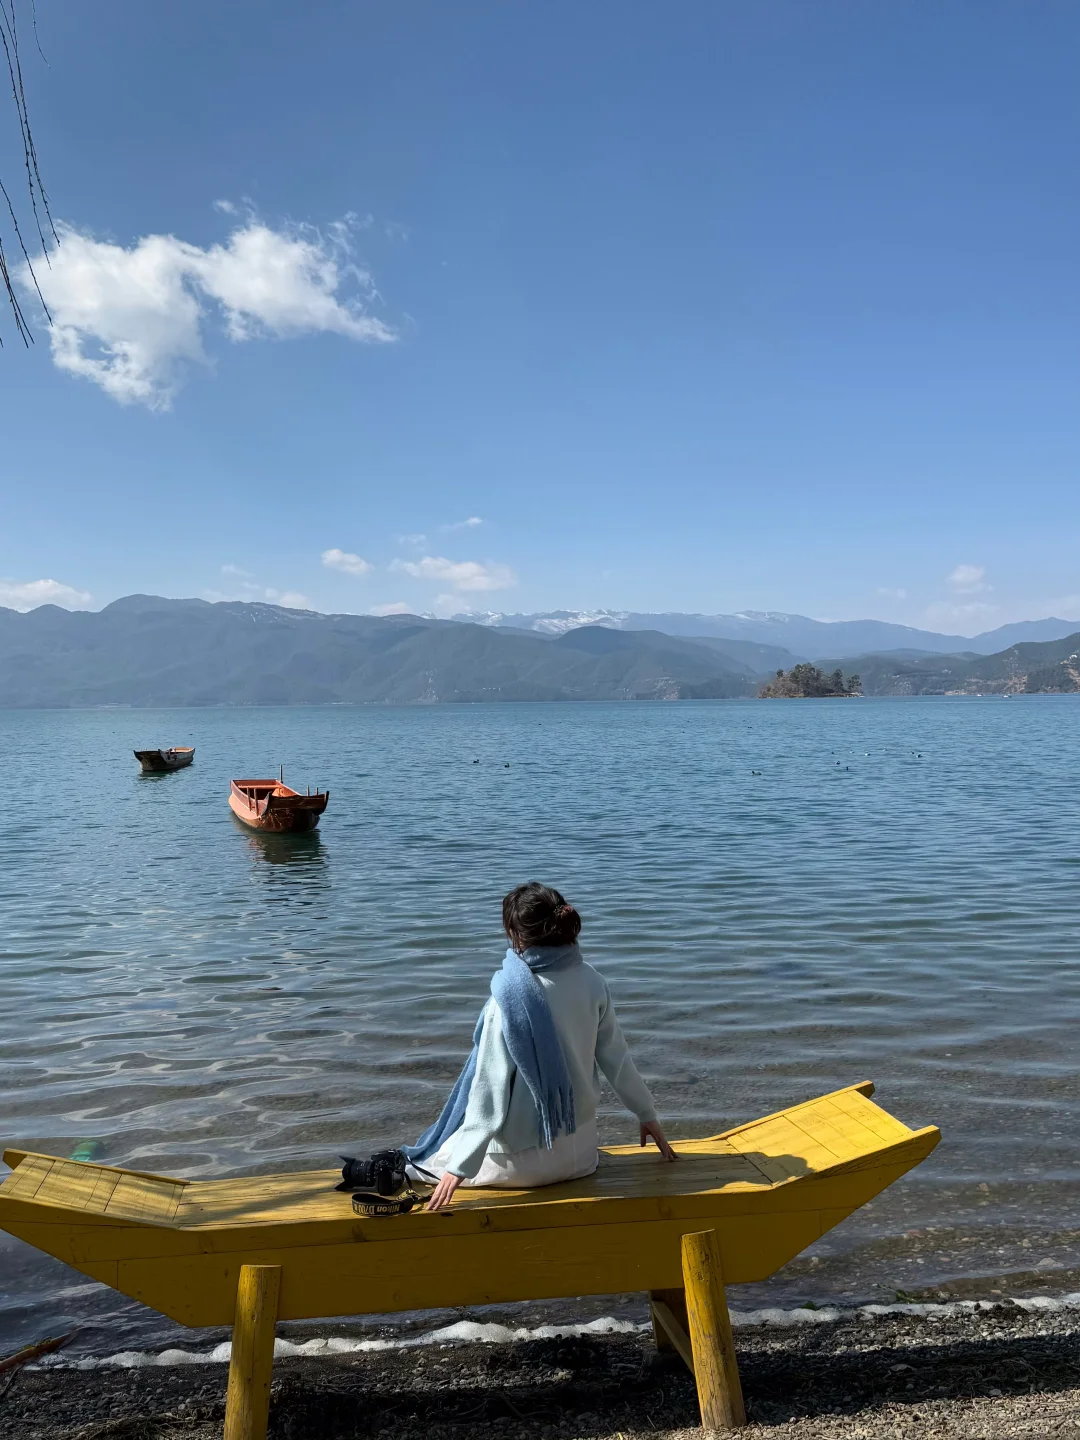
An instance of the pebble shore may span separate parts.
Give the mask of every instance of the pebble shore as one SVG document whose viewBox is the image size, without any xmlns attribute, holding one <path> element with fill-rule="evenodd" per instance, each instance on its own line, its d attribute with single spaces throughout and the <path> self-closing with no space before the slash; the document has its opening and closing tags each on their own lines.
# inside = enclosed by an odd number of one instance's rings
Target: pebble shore
<svg viewBox="0 0 1080 1440">
<path fill-rule="evenodd" d="M 739 1329 L 737 1340 L 749 1421 L 745 1440 L 1030 1440 L 1080 1440 L 1080 1310 L 1030 1312 L 1005 1301 L 985 1310 L 952 1310 L 945 1315 L 846 1315 L 830 1323 L 783 1328 L 762 1325 Z M 269 1440 L 531 1440 L 692 1440 L 700 1436 L 692 1378 L 677 1357 L 656 1354 L 650 1335 L 639 1333 L 381 1350 L 352 1355 L 276 1361 Z M 20 1370 L 0 1400 L 0 1434 L 30 1440 L 217 1440 L 221 1433 L 227 1372 L 223 1364 L 81 1370 L 59 1366 Z"/>
</svg>

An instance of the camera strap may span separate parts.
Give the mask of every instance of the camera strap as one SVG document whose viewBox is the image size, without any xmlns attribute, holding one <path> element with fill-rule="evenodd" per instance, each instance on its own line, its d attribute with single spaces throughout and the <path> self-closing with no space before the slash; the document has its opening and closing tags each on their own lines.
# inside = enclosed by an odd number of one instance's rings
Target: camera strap
<svg viewBox="0 0 1080 1440">
<path fill-rule="evenodd" d="M 418 1194 L 409 1186 L 394 1195 L 388 1196 L 381 1195 L 376 1192 L 357 1192 L 352 1195 L 352 1205 L 354 1212 L 368 1218 L 392 1216 L 408 1213 L 418 1204 L 422 1204 L 429 1197 Z"/>
</svg>

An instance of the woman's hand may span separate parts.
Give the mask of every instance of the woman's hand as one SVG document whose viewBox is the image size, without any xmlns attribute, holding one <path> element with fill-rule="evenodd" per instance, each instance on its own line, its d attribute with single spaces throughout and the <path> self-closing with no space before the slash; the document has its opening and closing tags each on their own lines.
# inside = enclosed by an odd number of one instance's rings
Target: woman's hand
<svg viewBox="0 0 1080 1440">
<path fill-rule="evenodd" d="M 441 1179 L 426 1205 L 426 1211 L 437 1211 L 445 1208 L 449 1205 L 456 1190 L 462 1182 L 462 1178 L 447 1171 Z"/>
<path fill-rule="evenodd" d="M 658 1121 L 642 1122 L 640 1129 L 640 1144 L 643 1148 L 650 1138 L 654 1141 L 664 1160 L 672 1162 L 679 1158 L 668 1142 Z"/>
</svg>

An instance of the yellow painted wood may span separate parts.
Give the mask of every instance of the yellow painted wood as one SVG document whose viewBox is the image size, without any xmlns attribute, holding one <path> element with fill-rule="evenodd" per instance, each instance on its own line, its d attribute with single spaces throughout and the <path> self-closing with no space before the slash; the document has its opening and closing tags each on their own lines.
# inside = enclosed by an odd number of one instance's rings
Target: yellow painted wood
<svg viewBox="0 0 1080 1440">
<path fill-rule="evenodd" d="M 104 1210 L 116 1187 L 123 1178 L 120 1172 L 108 1172 L 82 1166 L 77 1162 L 56 1161 L 52 1163 L 34 1197 L 40 1203 L 50 1203 L 86 1209 L 95 1214 Z"/>
<path fill-rule="evenodd" d="M 902 1137 L 906 1129 L 896 1118 L 877 1105 L 863 1105 L 857 1097 L 846 1090 L 822 1098 L 819 1103 L 825 1108 L 835 1108 L 848 1115 L 856 1118 L 876 1135 L 880 1141 L 891 1141 Z"/>
<path fill-rule="evenodd" d="M 906 1127 L 897 1125 L 891 1132 L 883 1136 L 875 1125 L 871 1124 L 866 1114 L 852 1113 L 838 1105 L 822 1101 L 818 1113 L 827 1120 L 830 1126 L 844 1137 L 857 1153 L 862 1153 L 883 1143 L 890 1143 L 905 1138 L 907 1132 Z"/>
<path fill-rule="evenodd" d="M 231 1323 L 241 1268 L 247 1263 L 281 1267 L 279 1318 L 294 1319 L 679 1287 L 681 1236 L 715 1227 L 720 1237 L 723 1270 L 728 1284 L 762 1280 L 928 1155 L 941 1137 L 933 1126 L 913 1132 L 871 1102 L 864 1083 L 705 1139 L 679 1142 L 676 1165 L 632 1145 L 604 1150 L 595 1176 L 527 1192 L 461 1189 L 447 1212 L 376 1219 L 357 1217 L 333 1170 L 189 1183 L 17 1151 L 18 1164 L 0 1187 L 0 1227 L 93 1277 L 190 1326 Z"/>
<path fill-rule="evenodd" d="M 134 1220 L 144 1220 L 153 1223 L 167 1223 L 176 1215 L 184 1187 L 174 1182 L 122 1175 L 104 1207 L 104 1213 L 110 1217 Z"/>
<path fill-rule="evenodd" d="M 839 1156 L 818 1141 L 799 1125 L 799 1115 L 777 1118 L 766 1126 L 755 1128 L 744 1137 L 733 1137 L 736 1144 L 753 1162 L 770 1161 L 783 1167 L 788 1178 L 795 1178 L 826 1169 L 849 1156 Z"/>
<path fill-rule="evenodd" d="M 558 1254 L 568 1229 L 587 1235 L 606 1231 L 575 1207 L 524 1206 L 487 1215 L 484 1211 L 404 1216 L 392 1222 L 341 1218 L 340 1222 L 215 1231 L 157 1226 L 69 1224 L 39 1223 L 45 1208 L 4 1205 L 0 1191 L 0 1215 L 7 1230 L 95 1278 L 98 1264 L 125 1259 L 124 1278 L 116 1287 L 186 1324 L 229 1324 L 239 1264 L 257 1256 L 307 1277 L 303 1285 L 288 1284 L 289 1319 L 334 1314 L 342 1287 L 364 1285 L 372 1294 L 370 1309 L 420 1308 L 427 1304 L 424 1272 L 413 1277 L 413 1295 L 402 1289 L 400 1274 L 403 1264 L 432 1265 L 431 1240 L 451 1241 L 440 1251 L 451 1254 L 465 1237 L 503 1237 L 479 1257 L 477 1273 L 468 1281 L 469 1303 L 585 1292 L 585 1281 L 592 1281 L 594 1294 L 621 1289 L 618 1256 L 607 1253 L 569 1282 L 569 1290 L 497 1295 L 496 1288 L 513 1280 L 483 1262 L 483 1254 L 505 1256 L 515 1265 L 518 1250 Z M 674 1219 L 681 1233 L 715 1223 L 734 1254 L 725 1258 L 731 1283 L 763 1278 L 909 1169 L 932 1148 L 932 1139 L 914 1139 L 889 1164 L 848 1177 L 822 1176 L 756 1194 L 741 1192 L 689 1198 L 676 1216 L 660 1216 L 656 1205 L 625 1202 L 621 1212 L 636 1264 L 660 1264 L 658 1219 Z M 193 1287 L 179 1277 L 196 1273 L 186 1266 L 196 1257 L 204 1281 Z M 657 1274 L 641 1288 L 658 1288 L 662 1278 Z M 20 1223 L 10 1213 L 16 1208 L 25 1213 Z M 578 1262 L 575 1246 L 568 1257 L 571 1266 Z"/>
<path fill-rule="evenodd" d="M 682 1263 L 693 1365 L 703 1428 L 706 1434 L 740 1427 L 746 1423 L 742 1394 L 725 1291 L 719 1242 L 715 1230 L 685 1234 L 682 1239 Z"/>
<path fill-rule="evenodd" d="M 606 1201 L 676 1198 L 738 1187 L 759 1190 L 768 1188 L 769 1182 L 753 1163 L 724 1144 L 719 1150 L 712 1141 L 683 1143 L 681 1163 L 673 1166 L 660 1162 L 655 1154 L 637 1148 L 602 1152 L 599 1168 L 588 1180 L 544 1187 L 543 1202 L 546 1207 L 570 1203 L 594 1208 Z M 228 1181 L 194 1182 L 183 1193 L 178 1217 L 183 1225 L 218 1228 L 334 1219 L 351 1212 L 350 1197 L 334 1190 L 340 1172 L 326 1171 L 303 1175 L 261 1176 Z M 461 1190 L 455 1200 L 453 1215 L 480 1208 L 490 1213 L 526 1206 L 535 1210 L 538 1194 L 536 1190 L 475 1191 Z"/>
<path fill-rule="evenodd" d="M 2 1187 L 6 1198 L 30 1201 L 36 1197 L 37 1193 L 57 1162 L 54 1158 L 34 1155 L 27 1157 L 7 1179 Z"/>
<path fill-rule="evenodd" d="M 316 1265 L 326 1248 L 361 1252 L 368 1271 L 398 1269 L 394 1254 L 429 1250 L 435 1241 L 444 1255 L 483 1237 L 499 1237 L 532 1250 L 540 1240 L 549 1248 L 573 1244 L 572 1233 L 600 1235 L 613 1225 L 635 1231 L 640 1248 L 662 1232 L 657 1226 L 667 1220 L 684 1233 L 710 1221 L 723 1224 L 725 1234 L 738 1235 L 742 1249 L 739 1280 L 762 1279 L 821 1232 L 820 1222 L 814 1219 L 809 1237 L 803 1239 L 801 1219 L 818 1211 L 848 1214 L 925 1157 L 937 1138 L 920 1137 L 882 1156 L 882 1163 L 841 1174 L 813 1177 L 755 1194 L 721 1192 L 668 1203 L 626 1201 L 613 1209 L 544 1205 L 539 1191 L 535 1206 L 492 1212 L 466 1210 L 433 1216 L 419 1213 L 392 1221 L 364 1221 L 345 1213 L 337 1221 L 215 1230 L 119 1222 L 102 1216 L 99 1225 L 89 1224 L 84 1211 L 64 1214 L 53 1207 L 0 1199 L 0 1225 L 77 1268 L 109 1259 L 161 1261 L 159 1283 L 168 1284 L 169 1264 L 184 1257 L 236 1257 L 273 1251 L 289 1268 Z M 476 1289 L 500 1278 L 482 1272 L 473 1283 Z M 228 1302 L 224 1313 L 202 1323 L 225 1323 L 229 1318 Z M 423 1306 L 422 1277 L 417 1277 L 418 1305 Z M 147 1293 L 138 1295 L 148 1304 L 159 1303 Z M 333 1313 L 315 1309 L 312 1315 Z"/>
<path fill-rule="evenodd" d="M 230 1254 L 120 1262 L 116 1288 L 188 1325 L 228 1324 L 239 1267 L 245 1261 L 282 1264 L 284 1273 L 281 1319 L 299 1319 L 356 1312 L 359 1293 L 371 1312 L 406 1310 L 436 1305 L 473 1304 L 670 1287 L 679 1283 L 677 1246 L 680 1235 L 709 1223 L 720 1227 L 728 1282 L 745 1283 L 771 1274 L 910 1166 L 861 1175 L 859 1191 L 826 1185 L 819 1199 L 832 1202 L 832 1208 L 735 1216 L 702 1216 L 673 1222 L 466 1235 L 448 1244 L 422 1240 L 267 1249 L 240 1248 Z M 793 1202 L 799 1198 L 802 1186 L 788 1191 Z"/>
<path fill-rule="evenodd" d="M 446 1239 L 316 1246 L 300 1249 L 244 1249 L 228 1254 L 119 1261 L 118 1287 L 123 1293 L 190 1326 L 228 1324 L 239 1268 L 244 1263 L 281 1264 L 283 1273 L 280 1319 L 289 1320 L 358 1313 L 374 1313 L 669 1288 L 680 1284 L 679 1245 L 682 1234 L 701 1226 L 702 1219 L 641 1224 L 565 1227 L 547 1231 L 487 1232 Z M 723 1226 L 725 1241 L 731 1244 L 732 1283 L 748 1281 L 773 1272 L 821 1236 L 820 1215 L 815 1211 L 784 1216 L 778 1226 L 765 1217 L 737 1217 Z"/>
<path fill-rule="evenodd" d="M 105 1166 L 94 1163 L 93 1168 L 117 1174 L 136 1175 L 143 1179 L 160 1180 L 183 1186 L 192 1182 L 185 1180 L 121 1168 Z M 16 1149 L 7 1148 L 0 1157 L 13 1170 L 28 1158 L 55 1160 L 59 1157 L 44 1156 Z"/>
<path fill-rule="evenodd" d="M 224 1440 L 265 1440 L 267 1430 L 271 1377 L 281 1271 L 277 1266 L 243 1265 L 239 1276 L 227 1393 Z"/>
</svg>

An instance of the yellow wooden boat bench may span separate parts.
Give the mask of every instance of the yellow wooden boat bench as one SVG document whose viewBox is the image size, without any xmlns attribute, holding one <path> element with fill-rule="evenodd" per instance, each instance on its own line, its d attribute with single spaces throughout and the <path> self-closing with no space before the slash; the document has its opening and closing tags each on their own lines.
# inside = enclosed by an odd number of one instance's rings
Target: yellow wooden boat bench
<svg viewBox="0 0 1080 1440">
<path fill-rule="evenodd" d="M 632 1291 L 649 1291 L 657 1344 L 677 1350 L 695 1372 L 704 1427 L 719 1431 L 745 1422 L 724 1284 L 762 1281 L 927 1156 L 941 1137 L 934 1126 L 912 1131 L 872 1102 L 869 1081 L 805 1103 L 709 1139 L 678 1142 L 679 1163 L 667 1165 L 635 1145 L 602 1150 L 598 1172 L 583 1180 L 528 1191 L 460 1190 L 446 1212 L 363 1219 L 354 1213 L 349 1195 L 336 1190 L 337 1170 L 207 1181 L 185 1181 L 8 1149 L 2 1158 L 13 1169 L 0 1188 L 0 1228 L 188 1327 L 234 1324 L 225 1427 L 226 1440 L 261 1440 L 266 1431 L 275 1322 Z"/>
</svg>

